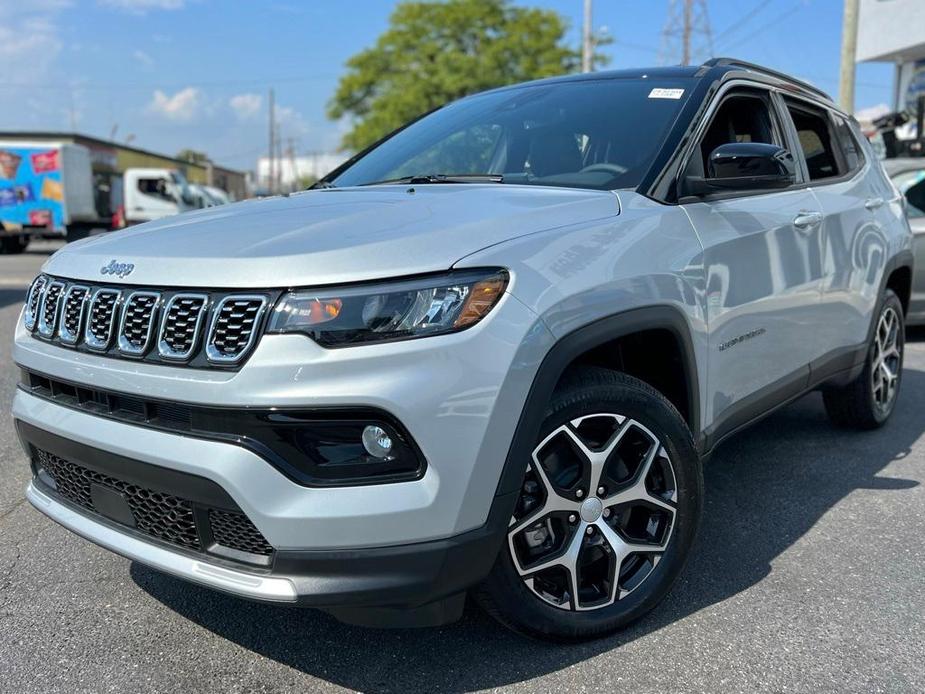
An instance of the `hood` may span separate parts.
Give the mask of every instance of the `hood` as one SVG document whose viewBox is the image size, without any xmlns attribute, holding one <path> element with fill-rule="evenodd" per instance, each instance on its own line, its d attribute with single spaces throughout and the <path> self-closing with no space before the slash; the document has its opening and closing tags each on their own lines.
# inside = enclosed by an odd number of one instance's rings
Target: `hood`
<svg viewBox="0 0 925 694">
<path fill-rule="evenodd" d="M 272 288 L 334 284 L 446 270 L 463 257 L 488 246 L 538 231 L 619 214 L 618 198 L 611 192 L 497 184 L 433 184 L 417 186 L 393 185 L 309 191 L 289 196 L 254 200 L 187 213 L 70 244 L 50 258 L 43 269 L 47 273 L 74 279 L 144 285 L 228 288 Z M 122 280 L 100 271 L 113 262 L 135 266 Z"/>
</svg>

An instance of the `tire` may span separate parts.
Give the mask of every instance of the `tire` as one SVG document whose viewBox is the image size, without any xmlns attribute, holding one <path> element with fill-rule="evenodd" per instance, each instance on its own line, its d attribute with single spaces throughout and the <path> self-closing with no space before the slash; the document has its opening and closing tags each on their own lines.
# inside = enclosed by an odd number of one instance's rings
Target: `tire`
<svg viewBox="0 0 925 694">
<path fill-rule="evenodd" d="M 894 410 L 901 383 L 905 335 L 904 316 L 901 302 L 892 290 L 887 289 L 876 314 L 874 329 L 863 370 L 859 376 L 845 386 L 823 390 L 823 399 L 828 416 L 833 423 L 841 427 L 864 430 L 876 429 L 885 424 Z"/>
<path fill-rule="evenodd" d="M 489 576 L 472 592 L 486 611 L 511 629 L 526 635 L 556 641 L 578 641 L 599 637 L 616 631 L 649 612 L 665 597 L 686 562 L 702 512 L 703 485 L 700 461 L 687 425 L 672 404 L 649 385 L 625 374 L 598 368 L 583 368 L 568 374 L 556 391 L 547 410 L 536 448 L 526 454 L 524 483 L 504 545 Z M 591 489 L 597 476 L 599 488 Z"/>
<path fill-rule="evenodd" d="M 19 254 L 26 250 L 29 243 L 29 239 L 28 236 L 6 236 L 0 240 L 0 253 L 7 254 Z"/>
</svg>

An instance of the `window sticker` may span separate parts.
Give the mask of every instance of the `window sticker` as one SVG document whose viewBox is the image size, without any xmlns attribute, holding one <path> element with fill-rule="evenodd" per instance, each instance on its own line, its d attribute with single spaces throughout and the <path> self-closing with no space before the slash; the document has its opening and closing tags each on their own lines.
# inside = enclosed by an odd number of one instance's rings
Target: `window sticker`
<svg viewBox="0 0 925 694">
<path fill-rule="evenodd" d="M 680 99 L 684 93 L 685 89 L 675 88 L 653 88 L 650 92 L 648 96 L 649 99 Z"/>
</svg>

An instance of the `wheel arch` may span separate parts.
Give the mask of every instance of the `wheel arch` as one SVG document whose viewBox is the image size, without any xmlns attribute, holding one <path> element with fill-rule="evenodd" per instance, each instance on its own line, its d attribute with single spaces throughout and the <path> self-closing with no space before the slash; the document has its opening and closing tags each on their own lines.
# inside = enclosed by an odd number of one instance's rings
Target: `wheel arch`
<svg viewBox="0 0 925 694">
<path fill-rule="evenodd" d="M 532 448 L 543 421 L 546 408 L 558 383 L 571 366 L 583 363 L 582 358 L 598 349 L 631 336 L 652 331 L 664 331 L 675 341 L 685 382 L 685 407 L 679 407 L 696 440 L 700 440 L 699 424 L 701 411 L 698 369 L 690 325 L 682 310 L 671 305 L 659 305 L 629 310 L 599 319 L 560 338 L 549 350 L 537 370 L 516 426 L 514 435 L 505 460 L 497 491 L 498 496 L 519 489 L 524 471 L 522 451 Z"/>
</svg>

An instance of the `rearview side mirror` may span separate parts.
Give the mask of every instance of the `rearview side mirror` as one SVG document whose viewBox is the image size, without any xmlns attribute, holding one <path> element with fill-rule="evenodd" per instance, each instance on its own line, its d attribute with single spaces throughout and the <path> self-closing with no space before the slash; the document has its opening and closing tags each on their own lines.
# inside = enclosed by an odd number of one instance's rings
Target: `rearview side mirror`
<svg viewBox="0 0 925 694">
<path fill-rule="evenodd" d="M 776 145 L 764 143 L 741 142 L 719 145 L 708 157 L 707 176 L 703 178 L 690 176 L 685 179 L 684 192 L 688 195 L 701 196 L 725 192 L 752 191 L 787 188 L 796 182 L 794 157 L 789 151 Z"/>
</svg>

